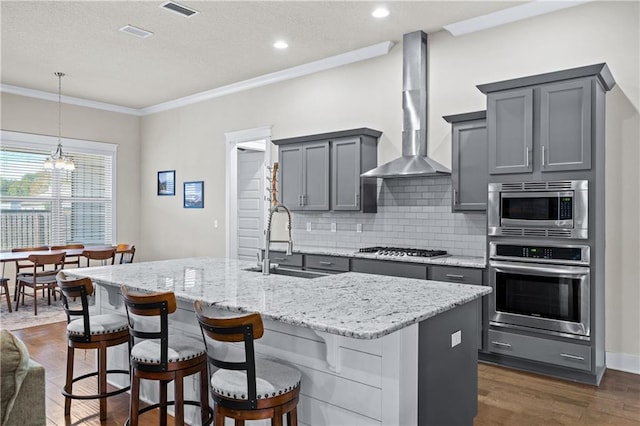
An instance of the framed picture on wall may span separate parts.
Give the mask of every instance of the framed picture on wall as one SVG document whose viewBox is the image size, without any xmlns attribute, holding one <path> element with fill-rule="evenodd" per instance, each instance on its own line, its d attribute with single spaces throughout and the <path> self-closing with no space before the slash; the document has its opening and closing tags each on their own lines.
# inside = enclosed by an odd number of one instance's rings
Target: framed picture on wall
<svg viewBox="0 0 640 426">
<path fill-rule="evenodd" d="M 157 196 L 175 196 L 175 169 L 170 171 L 158 171 L 157 188 Z"/>
<path fill-rule="evenodd" d="M 191 182 L 184 182 L 184 208 L 204 208 L 204 181 L 193 181 Z"/>
</svg>

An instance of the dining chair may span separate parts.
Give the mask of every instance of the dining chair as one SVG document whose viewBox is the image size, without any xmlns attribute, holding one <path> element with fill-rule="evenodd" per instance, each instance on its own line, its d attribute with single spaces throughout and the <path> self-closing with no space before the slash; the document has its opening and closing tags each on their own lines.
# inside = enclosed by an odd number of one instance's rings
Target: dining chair
<svg viewBox="0 0 640 426">
<path fill-rule="evenodd" d="M 51 293 L 53 290 L 55 299 L 56 283 L 56 274 L 64 268 L 65 256 L 64 252 L 57 253 L 32 255 L 28 256 L 28 260 L 32 263 L 32 273 L 19 274 L 16 283 L 18 289 L 17 293 L 15 309 L 17 312 L 19 308 L 19 298 L 22 294 L 22 304 L 24 307 L 24 299 L 26 294 L 25 287 L 31 287 L 33 290 L 33 295 L 27 295 L 33 297 L 34 301 L 34 315 L 37 315 L 37 289 L 47 290 L 48 300 L 48 304 L 51 305 Z"/>
<path fill-rule="evenodd" d="M 108 313 L 91 315 L 89 311 L 89 297 L 93 295 L 95 290 L 91 279 L 87 278 L 74 279 L 69 277 L 62 271 L 57 274 L 57 284 L 60 290 L 64 309 L 67 316 L 67 355 L 66 378 L 62 393 L 65 398 L 64 415 L 70 417 L 71 403 L 73 399 L 80 400 L 99 399 L 100 420 L 107 420 L 107 398 L 128 391 L 131 386 L 127 386 L 108 392 L 107 383 L 107 375 L 112 374 L 130 374 L 129 370 L 107 369 L 107 348 L 130 343 L 130 339 L 127 318 L 123 315 Z M 85 350 L 90 349 L 97 349 L 97 371 L 87 373 L 74 377 L 74 361 L 75 349 Z M 73 393 L 73 384 L 79 381 L 97 376 L 97 394 L 88 394 L 85 386 L 80 387 L 85 392 Z"/>
<path fill-rule="evenodd" d="M 119 263 L 121 264 L 132 263 L 135 253 L 135 246 L 130 244 L 121 243 L 116 246 L 116 253 L 120 253 L 120 258 Z"/>
<path fill-rule="evenodd" d="M 33 267 L 32 263 L 25 260 L 20 261 L 15 261 L 15 277 L 14 300 L 17 300 L 18 296 L 18 284 L 17 286 L 18 275 L 21 274 L 21 271 L 29 270 Z M 49 246 L 37 246 L 39 247 L 34 247 L 14 248 L 10 251 L 13 253 L 21 252 L 40 251 L 49 251 Z"/>
<path fill-rule="evenodd" d="M 254 340 L 262 338 L 264 330 L 262 319 L 259 313 L 230 317 L 211 317 L 204 314 L 204 301 L 199 300 L 194 302 L 195 313 L 200 325 L 209 363 L 210 380 L 215 416 L 214 426 L 224 426 L 226 417 L 235 419 L 235 425 L 244 425 L 244 420 L 271 419 L 271 426 L 281 426 L 285 413 L 288 426 L 297 426 L 297 406 L 300 392 L 301 372 L 295 368 L 273 359 L 262 357 L 256 357 L 254 350 Z M 228 345 L 244 344 L 244 354 L 241 361 L 230 361 L 228 355 L 232 351 L 222 350 L 220 343 Z"/>
<path fill-rule="evenodd" d="M 213 410 L 209 407 L 207 377 L 207 355 L 201 340 L 187 335 L 181 332 L 169 333 L 169 316 L 178 309 L 174 292 L 148 293 L 133 293 L 123 284 L 121 290 L 126 309 L 132 343 L 130 358 L 131 374 L 130 411 L 127 425 L 138 426 L 139 415 L 154 409 L 160 408 L 159 424 L 166 425 L 167 419 L 167 408 L 170 404 L 175 406 L 174 425 L 184 425 L 184 405 L 194 405 L 200 407 L 202 424 L 210 424 L 213 418 Z M 159 403 L 140 409 L 140 379 L 159 381 Z M 184 400 L 183 378 L 198 373 L 200 380 L 200 401 Z M 167 384 L 174 380 L 174 401 L 167 401 Z"/>
<path fill-rule="evenodd" d="M 67 254 L 65 261 L 65 266 L 70 266 L 80 268 L 80 255 L 71 255 Z M 60 250 L 81 249 L 85 248 L 83 244 L 75 243 L 70 244 L 53 246 L 51 248 L 52 251 Z"/>
<path fill-rule="evenodd" d="M 112 265 L 115 263 L 116 249 L 112 248 L 107 249 L 86 249 L 82 252 L 82 256 L 87 259 L 87 267 L 92 266 L 92 261 L 98 262 L 99 266 Z"/>
</svg>

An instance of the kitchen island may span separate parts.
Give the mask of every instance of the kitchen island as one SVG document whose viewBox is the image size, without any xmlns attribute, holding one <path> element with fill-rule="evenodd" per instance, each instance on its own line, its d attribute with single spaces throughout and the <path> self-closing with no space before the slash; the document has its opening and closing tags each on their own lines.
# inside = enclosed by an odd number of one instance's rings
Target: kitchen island
<svg viewBox="0 0 640 426">
<path fill-rule="evenodd" d="M 309 425 L 353 425 L 472 424 L 477 409 L 476 322 L 479 298 L 492 290 L 487 287 L 347 272 L 310 279 L 280 275 L 263 276 L 260 272 L 249 271 L 253 263 L 230 259 L 189 258 L 121 265 L 66 270 L 69 276 L 89 277 L 99 286 L 95 308 L 102 312 L 125 311 L 118 291 L 121 283 L 141 291 L 174 291 L 179 302 L 178 311 L 173 315 L 172 325 L 176 331 L 201 336 L 191 305 L 194 300 L 203 299 L 215 315 L 233 312 L 260 312 L 265 322 L 265 336 L 257 342 L 256 351 L 295 364 L 303 373 L 298 422 Z M 118 348 L 108 357 L 114 366 L 128 362 L 125 350 Z M 156 399 L 155 388 L 143 388 L 143 398 Z M 184 387 L 197 389 L 195 384 Z"/>
</svg>

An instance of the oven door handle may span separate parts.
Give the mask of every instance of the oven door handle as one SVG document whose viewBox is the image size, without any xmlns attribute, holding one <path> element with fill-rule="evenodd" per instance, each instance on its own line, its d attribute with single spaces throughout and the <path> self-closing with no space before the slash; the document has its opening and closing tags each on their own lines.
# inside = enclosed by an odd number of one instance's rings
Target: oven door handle
<svg viewBox="0 0 640 426">
<path fill-rule="evenodd" d="M 490 261 L 490 265 L 496 272 L 505 272 L 528 273 L 540 275 L 545 275 L 560 276 L 574 278 L 579 278 L 589 274 L 590 268 L 586 267 L 576 266 L 550 265 L 546 264 L 538 266 L 536 265 L 507 262 Z"/>
</svg>

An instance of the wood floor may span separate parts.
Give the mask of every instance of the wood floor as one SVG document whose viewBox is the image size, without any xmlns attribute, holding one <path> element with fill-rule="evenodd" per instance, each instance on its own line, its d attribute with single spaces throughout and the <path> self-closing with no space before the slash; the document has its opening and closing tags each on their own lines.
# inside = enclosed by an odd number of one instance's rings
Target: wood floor
<svg viewBox="0 0 640 426">
<path fill-rule="evenodd" d="M 475 426 L 515 425 L 519 426 L 536 425 L 640 425 L 640 375 L 611 370 L 606 372 L 600 387 L 578 384 L 479 363 L 479 383 L 478 414 L 475 419 Z M 107 420 L 101 423 L 98 417 L 98 401 L 72 401 L 71 418 L 64 419 L 64 399 L 59 392 L 63 385 L 66 367 L 66 345 L 65 322 L 18 330 L 13 332 L 24 341 L 28 347 L 32 358 L 43 365 L 46 370 L 46 384 L 48 426 L 69 425 L 121 425 L 127 420 L 129 399 L 127 392 L 108 399 L 109 414 Z M 94 351 L 76 351 L 76 373 L 93 371 L 95 366 Z M 141 417 L 141 424 L 155 425 L 159 422 L 152 412 Z M 93 383 L 89 383 L 84 387 L 89 388 Z"/>
</svg>

